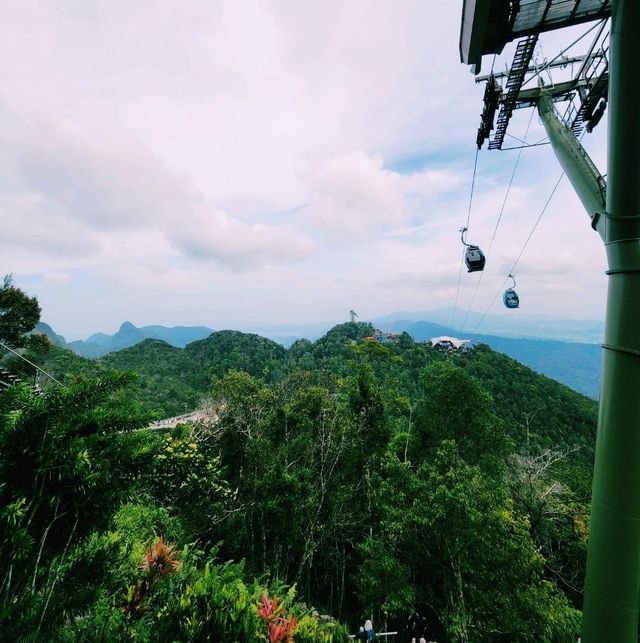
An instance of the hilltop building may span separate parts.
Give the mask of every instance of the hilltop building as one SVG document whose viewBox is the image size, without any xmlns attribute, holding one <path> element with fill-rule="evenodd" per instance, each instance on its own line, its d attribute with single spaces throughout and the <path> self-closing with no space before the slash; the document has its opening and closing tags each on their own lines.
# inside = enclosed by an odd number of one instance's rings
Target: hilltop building
<svg viewBox="0 0 640 643">
<path fill-rule="evenodd" d="M 453 337 L 445 336 L 441 336 L 430 339 L 431 347 L 443 349 L 448 352 L 452 352 L 456 351 L 465 352 L 474 346 L 474 340 L 464 339 L 460 339 Z"/>
<path fill-rule="evenodd" d="M 364 338 L 364 340 L 374 341 L 378 343 L 384 344 L 388 342 L 392 342 L 397 340 L 401 334 L 399 333 L 390 333 L 382 331 L 378 329 L 374 329 L 374 331 L 372 335 Z"/>
</svg>

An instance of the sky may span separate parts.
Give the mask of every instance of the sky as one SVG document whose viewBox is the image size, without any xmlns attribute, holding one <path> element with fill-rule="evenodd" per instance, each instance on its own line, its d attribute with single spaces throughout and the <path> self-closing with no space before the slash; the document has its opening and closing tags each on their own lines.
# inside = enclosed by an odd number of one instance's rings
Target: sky
<svg viewBox="0 0 640 643">
<path fill-rule="evenodd" d="M 480 245 L 488 255 L 484 275 L 462 273 L 459 229 L 467 219 L 483 88 L 458 58 L 461 2 L 358 0 L 229 0 L 179 2 L 166 0 L 6 0 L 0 25 L 0 253 L 3 273 L 13 273 L 17 285 L 39 298 L 43 319 L 69 339 L 83 338 L 97 331 L 114 333 L 122 322 L 260 329 L 270 325 L 346 321 L 352 308 L 365 320 L 393 312 L 456 307 L 455 323 L 461 325 L 468 310 L 504 314 L 545 314 L 580 319 L 603 319 L 606 290 L 604 248 L 567 180 L 563 180 L 517 265 L 516 278 L 522 309 L 510 312 L 493 302 L 562 171 L 548 145 L 534 148 L 519 151 L 480 151 L 467 240 Z M 605 122 L 583 141 L 602 173 L 606 172 Z M 573 37 L 565 32 L 541 37 L 540 60 L 554 56 Z M 522 139 L 531 117 L 531 110 L 516 114 L 508 131 Z M 534 113 L 526 140 L 545 137 Z M 514 51 L 508 47 L 494 65 L 503 69 Z"/>
</svg>

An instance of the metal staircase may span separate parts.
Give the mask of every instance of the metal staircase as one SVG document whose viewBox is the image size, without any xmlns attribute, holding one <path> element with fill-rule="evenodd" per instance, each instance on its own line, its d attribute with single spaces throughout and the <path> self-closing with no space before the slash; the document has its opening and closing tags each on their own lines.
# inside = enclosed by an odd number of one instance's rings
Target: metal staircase
<svg viewBox="0 0 640 643">
<path fill-rule="evenodd" d="M 23 383 L 23 380 L 3 367 L 0 367 L 0 391 L 3 391 L 11 386 Z M 33 386 L 33 390 L 36 395 L 41 395 L 43 391 L 40 386 L 36 382 Z"/>
<path fill-rule="evenodd" d="M 508 78 L 506 82 L 506 94 L 502 100 L 502 105 L 497 120 L 494 138 L 489 143 L 489 149 L 501 149 L 507 129 L 510 120 L 514 111 L 519 94 L 534 53 L 538 38 L 537 34 L 533 34 L 523 39 L 518 42 L 512 65 L 510 69 Z"/>
</svg>

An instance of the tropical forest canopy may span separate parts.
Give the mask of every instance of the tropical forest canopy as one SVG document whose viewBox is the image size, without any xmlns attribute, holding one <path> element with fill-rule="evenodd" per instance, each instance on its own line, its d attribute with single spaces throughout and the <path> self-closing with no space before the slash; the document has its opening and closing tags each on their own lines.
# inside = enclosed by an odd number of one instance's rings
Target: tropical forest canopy
<svg viewBox="0 0 640 643">
<path fill-rule="evenodd" d="M 402 628 L 415 610 L 426 618 L 428 639 L 442 641 L 576 641 L 578 634 L 589 510 L 588 501 L 596 422 L 596 403 L 482 345 L 466 353 L 449 354 L 402 335 L 385 345 L 368 339 L 374 328 L 364 323 L 338 325 L 317 342 L 301 340 L 288 349 L 256 335 L 224 330 L 180 349 L 152 339 L 93 361 L 61 348 L 23 347 L 22 352 L 61 383 L 39 376 L 43 394 L 30 385 L 31 366 L 9 354 L 2 359 L 6 370 L 20 371 L 24 382 L 0 391 L 0 544 L 5 562 L 0 580 L 0 629 L 9 640 L 342 641 L 368 617 L 377 629 Z M 149 429 L 151 421 L 201 408 L 199 421 L 163 432 Z"/>
</svg>

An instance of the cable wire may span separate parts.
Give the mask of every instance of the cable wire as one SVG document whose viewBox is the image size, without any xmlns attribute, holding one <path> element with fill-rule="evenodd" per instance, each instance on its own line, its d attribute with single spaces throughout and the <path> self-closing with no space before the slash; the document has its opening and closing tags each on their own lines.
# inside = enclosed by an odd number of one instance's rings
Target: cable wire
<svg viewBox="0 0 640 643">
<path fill-rule="evenodd" d="M 500 222 L 504 212 L 510 193 L 519 164 L 522 153 L 523 147 L 520 147 L 518 153 L 502 204 L 493 232 L 487 253 L 487 258 L 490 257 L 492 248 Z M 466 313 L 465 318 L 460 330 L 463 332 L 465 327 L 471 310 L 475 301 L 479 287 L 485 271 L 481 271 L 470 303 Z M 532 109 L 530 116 L 522 141 L 526 144 L 526 140 L 531 126 L 535 110 Z"/>
<path fill-rule="evenodd" d="M 469 203 L 468 208 L 467 218 L 465 227 L 468 229 L 469 225 L 474 193 L 476 176 L 477 171 L 477 167 L 479 152 L 480 147 L 476 147 L 476 151 L 475 155 L 473 172 Z"/>
<path fill-rule="evenodd" d="M 509 271 L 509 274 L 514 274 L 515 269 L 535 231 L 542 217 L 546 211 L 562 180 L 565 174 L 563 171 L 551 192 L 540 213 L 520 252 Z M 472 332 L 474 334 L 494 304 L 497 298 L 504 288 L 510 277 L 506 277 L 485 311 L 480 319 L 477 323 Z"/>
<path fill-rule="evenodd" d="M 476 147 L 471 187 L 466 224 L 465 226 L 468 230 L 469 225 L 474 193 L 476 177 L 479 152 L 480 148 Z M 463 248 L 461 259 L 459 272 L 454 305 L 450 326 L 453 330 L 454 321 L 458 302 L 462 271 L 464 263 L 465 248 Z"/>
<path fill-rule="evenodd" d="M 68 388 L 43 369 L 32 362 L 20 354 L 16 351 L 0 341 L 0 346 L 9 351 L 18 357 L 31 365 L 48 377 L 56 383 L 64 388 Z"/>
</svg>

